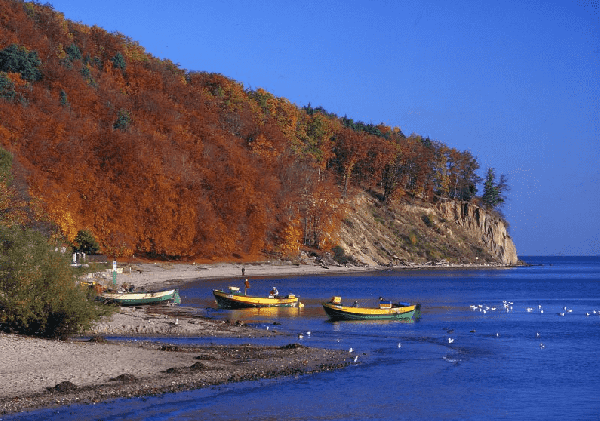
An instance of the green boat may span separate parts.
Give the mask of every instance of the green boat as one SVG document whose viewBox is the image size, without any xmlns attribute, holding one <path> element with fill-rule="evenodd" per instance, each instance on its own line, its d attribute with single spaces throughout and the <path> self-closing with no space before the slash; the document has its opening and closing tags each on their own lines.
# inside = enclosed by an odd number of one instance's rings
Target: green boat
<svg viewBox="0 0 600 421">
<path fill-rule="evenodd" d="M 123 306 L 151 305 L 160 304 L 169 304 L 167 303 L 181 304 L 181 299 L 177 289 L 168 290 L 153 292 L 104 292 L 99 295 L 99 299 L 107 303 L 114 303 Z"/>
<path fill-rule="evenodd" d="M 360 307 L 356 305 L 352 306 L 346 306 L 342 304 L 341 297 L 333 297 L 330 301 L 322 304 L 325 311 L 332 320 L 417 320 L 420 316 L 421 304 L 393 303 L 389 301 L 380 300 L 379 307 Z"/>
</svg>

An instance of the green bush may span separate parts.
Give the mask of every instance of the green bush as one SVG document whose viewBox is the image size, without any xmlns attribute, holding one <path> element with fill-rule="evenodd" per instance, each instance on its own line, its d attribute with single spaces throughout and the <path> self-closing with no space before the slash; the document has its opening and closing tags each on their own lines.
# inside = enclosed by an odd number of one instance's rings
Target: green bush
<svg viewBox="0 0 600 421">
<path fill-rule="evenodd" d="M 90 327 L 92 323 L 109 310 L 88 297 L 89 290 L 78 285 L 67 256 L 54 249 L 40 233 L 15 226 L 11 227 L 0 227 L 0 328 L 6 331 L 51 338 L 60 338 L 81 332 Z"/>
<path fill-rule="evenodd" d="M 37 52 L 34 51 L 30 52 L 24 47 L 20 47 L 15 44 L 11 44 L 11 45 L 0 51 L 0 71 L 18 73 L 20 73 L 22 78 L 29 81 L 36 81 L 41 80 L 42 75 L 39 69 L 41 62 L 38 57 Z"/>
<path fill-rule="evenodd" d="M 352 262 L 352 258 L 346 255 L 343 248 L 337 245 L 332 248 L 332 252 L 334 253 L 333 259 L 338 263 L 344 265 Z"/>
<path fill-rule="evenodd" d="M 88 254 L 96 254 L 100 251 L 100 247 L 93 234 L 93 233 L 88 230 L 80 230 L 75 237 L 73 245 L 74 251 L 78 252 L 82 252 Z"/>
</svg>

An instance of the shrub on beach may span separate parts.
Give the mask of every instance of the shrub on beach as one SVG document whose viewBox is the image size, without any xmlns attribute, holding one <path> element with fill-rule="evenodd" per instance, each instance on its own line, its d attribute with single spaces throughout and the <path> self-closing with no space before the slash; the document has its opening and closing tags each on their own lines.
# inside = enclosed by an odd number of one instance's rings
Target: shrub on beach
<svg viewBox="0 0 600 421">
<path fill-rule="evenodd" d="M 60 338 L 83 331 L 108 310 L 88 297 L 89 291 L 78 285 L 67 256 L 53 248 L 46 237 L 35 231 L 22 228 L 17 226 L 7 227 L 0 226 L 0 330 L 50 338 Z"/>
</svg>

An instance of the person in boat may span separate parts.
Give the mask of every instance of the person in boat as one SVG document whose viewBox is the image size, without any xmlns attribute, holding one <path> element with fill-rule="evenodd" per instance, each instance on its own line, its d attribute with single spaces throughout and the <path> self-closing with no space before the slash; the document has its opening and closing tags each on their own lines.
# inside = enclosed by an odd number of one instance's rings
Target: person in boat
<svg viewBox="0 0 600 421">
<path fill-rule="evenodd" d="M 247 289 L 251 288 L 250 287 L 250 285 L 248 279 L 246 279 L 245 282 L 245 295 L 247 295 Z"/>
<path fill-rule="evenodd" d="M 358 307 L 358 301 L 355 300 L 353 304 L 353 307 Z"/>
<path fill-rule="evenodd" d="M 272 289 L 270 292 L 270 298 L 277 298 L 279 295 L 279 293 L 276 287 L 274 285 Z"/>
</svg>

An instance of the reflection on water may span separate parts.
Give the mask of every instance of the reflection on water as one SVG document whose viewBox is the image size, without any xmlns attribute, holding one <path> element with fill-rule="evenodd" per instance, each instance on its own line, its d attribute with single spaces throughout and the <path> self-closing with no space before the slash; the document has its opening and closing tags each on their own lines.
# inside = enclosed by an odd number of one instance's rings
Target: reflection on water
<svg viewBox="0 0 600 421">
<path fill-rule="evenodd" d="M 302 317 L 303 313 L 303 308 L 295 307 L 264 307 L 260 308 L 250 308 L 242 309 L 222 310 L 218 313 L 230 320 L 236 320 L 247 321 L 255 319 L 284 317 L 288 318 L 297 317 Z"/>
</svg>

